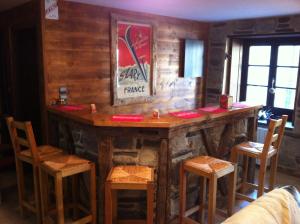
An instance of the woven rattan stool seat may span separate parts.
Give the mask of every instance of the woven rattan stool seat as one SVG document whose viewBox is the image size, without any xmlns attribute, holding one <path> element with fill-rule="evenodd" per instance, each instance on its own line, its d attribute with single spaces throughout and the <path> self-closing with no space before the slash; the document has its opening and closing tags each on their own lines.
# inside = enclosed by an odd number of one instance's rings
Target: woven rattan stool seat
<svg viewBox="0 0 300 224">
<path fill-rule="evenodd" d="M 189 217 L 196 212 L 199 211 L 199 220 L 201 224 L 205 222 L 204 215 L 204 211 L 205 207 L 207 182 L 208 182 L 208 215 L 206 223 L 211 224 L 215 223 L 216 203 L 217 186 L 217 182 L 218 178 L 228 175 L 229 176 L 228 183 L 228 196 L 227 215 L 230 216 L 233 210 L 235 196 L 236 174 L 236 165 L 230 162 L 216 158 L 208 156 L 199 156 L 194 158 L 186 160 L 181 164 L 180 173 L 180 214 L 179 216 L 180 220 L 180 224 L 199 223 L 193 219 Z M 188 187 L 187 179 L 188 181 L 187 175 L 189 172 L 198 175 L 200 178 L 200 195 L 199 193 L 200 204 L 187 210 L 186 211 L 187 198 L 186 196 Z"/>
<path fill-rule="evenodd" d="M 105 224 L 121 223 L 126 224 L 140 223 L 153 224 L 153 214 L 154 192 L 154 169 L 146 166 L 118 166 L 112 168 L 107 178 L 105 188 Z M 118 204 L 117 195 L 117 190 L 145 190 L 147 195 L 147 216 L 146 220 L 118 220 L 117 213 L 117 202 Z"/>
<path fill-rule="evenodd" d="M 147 184 L 147 182 L 152 181 L 153 181 L 153 173 L 151 168 L 143 166 L 120 166 L 112 168 L 111 172 L 107 179 L 109 181 L 111 181 L 111 183 L 118 183 L 139 184 Z"/>
<path fill-rule="evenodd" d="M 219 177 L 224 174 L 224 175 L 233 171 L 234 170 L 234 166 L 230 162 L 218 159 L 213 157 L 207 156 L 200 156 L 192 159 L 190 159 L 184 162 L 184 165 L 185 169 L 189 170 L 189 171 L 197 173 L 201 172 L 201 174 L 204 173 L 210 174 L 215 173 Z"/>
</svg>

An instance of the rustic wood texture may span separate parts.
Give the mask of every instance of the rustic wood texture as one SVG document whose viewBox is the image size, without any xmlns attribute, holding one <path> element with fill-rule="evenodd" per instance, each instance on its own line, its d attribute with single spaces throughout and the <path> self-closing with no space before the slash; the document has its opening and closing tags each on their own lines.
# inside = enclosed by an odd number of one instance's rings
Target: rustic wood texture
<svg viewBox="0 0 300 224">
<path fill-rule="evenodd" d="M 169 171 L 170 157 L 170 151 L 168 143 L 168 139 L 162 139 L 161 141 L 159 155 L 158 175 L 157 194 L 157 201 L 156 214 L 157 220 L 155 221 L 159 224 L 162 224 L 166 222 L 169 212 L 168 210 L 170 201 L 169 203 L 168 199 L 169 195 L 169 190 L 167 186 L 170 184 L 170 179 L 169 181 L 170 175 Z"/>
<path fill-rule="evenodd" d="M 157 108 L 162 110 L 178 108 L 191 108 L 197 105 L 201 106 L 203 98 L 203 78 L 191 79 L 186 79 L 180 78 L 180 61 L 182 57 L 180 47 L 183 40 L 187 38 L 194 39 L 200 39 L 207 43 L 209 24 L 199 22 L 125 11 L 83 4 L 61 1 L 59 7 L 59 20 L 44 20 L 44 66 L 46 86 L 46 101 L 48 104 L 53 100 L 58 98 L 58 87 L 63 86 L 68 87 L 69 93 L 69 102 L 74 103 L 96 103 L 99 111 L 104 113 L 123 112 L 142 112 L 149 111 L 153 108 Z M 157 63 L 156 80 L 156 95 L 151 103 L 140 104 L 140 106 L 132 105 L 116 107 L 111 107 L 111 59 L 110 38 L 110 17 L 112 13 L 128 16 L 137 20 L 147 21 L 151 21 L 157 29 L 156 41 L 157 45 L 157 50 L 156 59 Z"/>
<path fill-rule="evenodd" d="M 100 222 L 104 222 L 103 217 L 104 219 L 104 214 L 105 202 L 104 198 L 106 194 L 105 191 L 105 182 L 108 175 L 112 166 L 112 158 L 113 154 L 112 147 L 112 138 L 109 136 L 105 136 L 98 139 L 97 138 L 98 144 L 98 169 L 99 181 L 98 206 L 98 210 L 99 218 Z M 101 132 L 97 135 L 101 136 Z"/>
</svg>

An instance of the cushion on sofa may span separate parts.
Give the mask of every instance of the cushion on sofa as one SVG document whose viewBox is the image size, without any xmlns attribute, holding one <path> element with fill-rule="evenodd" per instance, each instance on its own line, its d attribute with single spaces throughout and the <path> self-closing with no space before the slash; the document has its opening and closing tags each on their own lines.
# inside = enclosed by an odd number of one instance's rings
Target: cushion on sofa
<svg viewBox="0 0 300 224">
<path fill-rule="evenodd" d="M 291 185 L 286 186 L 282 187 L 282 188 L 286 190 L 291 194 L 292 194 L 298 205 L 300 208 L 300 194 L 296 187 Z"/>
<path fill-rule="evenodd" d="M 287 190 L 283 188 L 272 190 L 272 191 L 259 198 L 224 221 L 223 224 L 300 224 L 300 209 L 293 195 Z"/>
</svg>

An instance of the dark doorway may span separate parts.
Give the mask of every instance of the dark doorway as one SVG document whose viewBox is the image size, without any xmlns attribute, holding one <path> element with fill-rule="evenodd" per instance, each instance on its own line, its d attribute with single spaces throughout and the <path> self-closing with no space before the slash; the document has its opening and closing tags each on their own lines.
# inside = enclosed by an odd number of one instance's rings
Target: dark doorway
<svg viewBox="0 0 300 224">
<path fill-rule="evenodd" d="M 13 79 L 14 105 L 15 118 L 23 121 L 27 120 L 32 122 L 32 124 L 37 142 L 40 144 L 42 139 L 41 124 L 41 106 L 40 99 L 39 76 L 39 66 L 37 38 L 37 29 L 33 27 L 30 28 L 16 29 L 13 32 L 13 53 L 14 75 Z"/>
<path fill-rule="evenodd" d="M 4 117 L 11 112 L 10 108 L 11 108 L 10 102 L 12 101 L 8 100 L 11 98 L 9 92 L 10 92 L 9 83 L 9 79 L 7 71 L 8 66 L 7 65 L 8 60 L 7 59 L 7 53 L 6 55 L 7 50 L 5 42 L 5 36 L 3 32 L 0 32 L 0 144 L 6 144 L 10 142 L 9 136 Z"/>
</svg>

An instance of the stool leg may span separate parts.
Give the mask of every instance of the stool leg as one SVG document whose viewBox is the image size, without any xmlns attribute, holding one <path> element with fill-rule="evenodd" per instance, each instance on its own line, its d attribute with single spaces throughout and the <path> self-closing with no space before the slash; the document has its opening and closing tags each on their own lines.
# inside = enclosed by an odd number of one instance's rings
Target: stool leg
<svg viewBox="0 0 300 224">
<path fill-rule="evenodd" d="M 46 190 L 47 186 L 48 187 L 47 183 L 45 183 L 45 176 L 47 175 L 40 167 L 39 170 L 39 180 L 40 184 L 41 202 L 41 215 L 42 223 L 44 223 L 46 222 L 45 218 L 46 218 L 47 207 L 48 201 L 48 194 Z"/>
<path fill-rule="evenodd" d="M 215 222 L 216 203 L 217 183 L 217 177 L 218 176 L 214 175 L 209 179 L 209 194 L 208 211 L 208 224 L 214 224 Z"/>
<path fill-rule="evenodd" d="M 22 161 L 16 158 L 16 171 L 18 186 L 18 188 L 19 204 L 21 216 L 24 217 L 24 211 L 23 202 L 25 197 L 24 196 L 24 177 L 23 166 Z"/>
<path fill-rule="evenodd" d="M 91 164 L 90 177 L 90 206 L 92 218 L 92 222 L 90 223 L 95 224 L 96 222 L 96 182 L 95 165 L 93 164 Z"/>
<path fill-rule="evenodd" d="M 263 195 L 264 191 L 265 176 L 266 170 L 266 161 L 265 159 L 261 159 L 260 162 L 259 176 L 258 183 L 258 187 L 257 198 Z"/>
<path fill-rule="evenodd" d="M 235 163 L 234 167 L 234 171 L 233 172 L 229 174 L 229 180 L 228 187 L 229 191 L 228 192 L 228 206 L 227 215 L 230 216 L 233 214 L 233 211 L 235 203 L 236 184 L 237 174 L 237 166 Z"/>
<path fill-rule="evenodd" d="M 41 215 L 40 200 L 40 196 L 39 191 L 40 193 L 39 180 L 38 167 L 35 165 L 33 165 L 33 173 L 34 189 L 34 197 L 36 213 L 36 217 L 37 223 L 41 223 Z"/>
<path fill-rule="evenodd" d="M 72 213 L 73 213 L 72 216 L 73 214 L 73 218 L 75 221 L 78 217 L 78 206 L 77 208 L 78 202 L 78 198 L 79 192 L 78 194 L 79 182 L 78 175 L 76 174 L 71 177 L 72 179 L 72 202 L 74 206 Z"/>
<path fill-rule="evenodd" d="M 246 184 L 248 176 L 248 170 L 249 160 L 248 156 L 244 155 L 243 158 L 243 167 L 242 182 L 241 189 L 240 191 L 243 195 L 246 191 Z"/>
<path fill-rule="evenodd" d="M 183 217 L 185 216 L 186 206 L 186 191 L 187 179 L 185 171 L 182 163 L 181 162 L 180 169 L 180 204 L 179 223 L 181 224 L 185 223 L 183 221 Z"/>
<path fill-rule="evenodd" d="M 55 188 L 56 200 L 57 218 L 57 223 L 60 224 L 64 224 L 64 215 L 63 198 L 63 187 L 62 178 L 62 174 L 63 173 L 59 172 L 55 175 Z"/>
<path fill-rule="evenodd" d="M 117 223 L 117 204 L 118 206 L 117 199 L 117 190 L 111 190 L 112 206 L 112 221 L 113 223 Z"/>
<path fill-rule="evenodd" d="M 112 202 L 112 195 L 111 184 L 110 182 L 106 182 L 105 185 L 105 224 L 112 224 L 112 211 L 113 213 L 112 205 L 113 207 Z"/>
<path fill-rule="evenodd" d="M 271 160 L 270 174 L 269 185 L 269 189 L 270 191 L 273 190 L 276 182 L 277 167 L 278 161 L 278 153 L 272 157 Z"/>
<path fill-rule="evenodd" d="M 154 193 L 154 185 L 152 182 L 147 184 L 147 224 L 153 224 L 153 209 Z"/>
<path fill-rule="evenodd" d="M 45 214 L 47 213 L 49 209 L 48 204 L 49 206 L 49 194 L 51 187 L 49 184 L 49 180 L 48 176 L 49 177 L 47 173 L 45 172 L 43 172 L 42 178 L 42 182 L 44 186 L 47 186 L 45 187 L 44 188 L 44 192 L 46 192 L 42 194 L 42 197 L 45 196 L 44 199 L 44 208 Z"/>
<path fill-rule="evenodd" d="M 206 178 L 204 177 L 200 177 L 200 190 L 199 194 L 200 204 L 199 219 L 200 223 L 204 223 L 205 222 L 204 220 L 205 216 L 204 218 L 205 209 L 206 193 Z"/>
</svg>

